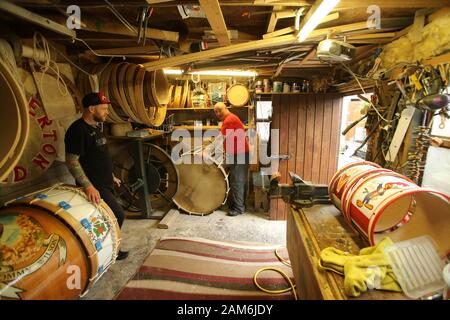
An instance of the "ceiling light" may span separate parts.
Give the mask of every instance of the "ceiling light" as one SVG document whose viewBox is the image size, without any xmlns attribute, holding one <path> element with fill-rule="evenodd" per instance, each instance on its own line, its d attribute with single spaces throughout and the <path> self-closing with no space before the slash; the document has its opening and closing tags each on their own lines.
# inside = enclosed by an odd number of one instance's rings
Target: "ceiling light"
<svg viewBox="0 0 450 320">
<path fill-rule="evenodd" d="M 163 69 L 163 71 L 165 74 L 172 75 L 179 75 L 183 74 L 183 70 L 179 69 Z"/>
<path fill-rule="evenodd" d="M 303 42 L 316 27 L 334 8 L 341 0 L 323 0 L 322 2 L 309 19 L 305 24 L 298 34 L 298 38 L 299 42 Z"/>
<path fill-rule="evenodd" d="M 200 75 L 207 75 L 228 76 L 236 76 L 249 77 L 253 77 L 257 76 L 257 73 L 253 71 L 249 71 L 231 70 L 205 70 L 203 71 L 197 71 L 189 72 L 189 74 Z"/>
</svg>

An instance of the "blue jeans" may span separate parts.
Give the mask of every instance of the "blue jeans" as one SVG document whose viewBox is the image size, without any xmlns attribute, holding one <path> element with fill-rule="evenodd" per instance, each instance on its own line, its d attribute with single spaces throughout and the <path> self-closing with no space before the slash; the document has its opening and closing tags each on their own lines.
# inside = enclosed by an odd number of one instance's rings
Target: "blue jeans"
<svg viewBox="0 0 450 320">
<path fill-rule="evenodd" d="M 230 209 L 239 213 L 243 213 L 245 210 L 245 200 L 247 188 L 247 182 L 248 172 L 249 166 L 248 153 L 246 153 L 244 159 L 244 163 L 237 163 L 240 157 L 234 157 L 234 163 L 230 163 L 230 159 L 232 156 L 227 155 L 227 165 L 229 169 L 229 177 L 230 191 L 228 197 L 228 205 Z"/>
</svg>

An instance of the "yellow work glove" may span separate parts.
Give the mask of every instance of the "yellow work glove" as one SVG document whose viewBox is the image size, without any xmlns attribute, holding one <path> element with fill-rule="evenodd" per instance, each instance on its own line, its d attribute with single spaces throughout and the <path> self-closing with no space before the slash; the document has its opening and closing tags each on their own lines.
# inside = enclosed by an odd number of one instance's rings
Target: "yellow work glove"
<svg viewBox="0 0 450 320">
<path fill-rule="evenodd" d="M 389 238 L 384 238 L 378 245 L 360 250 L 359 255 L 355 255 L 330 247 L 321 251 L 319 267 L 323 269 L 330 270 L 345 276 L 344 283 L 344 291 L 347 295 L 355 297 L 359 296 L 361 292 L 365 292 L 369 289 L 377 289 L 395 291 L 401 292 L 401 289 L 397 282 L 391 267 L 385 257 L 383 252 L 385 247 L 393 243 Z"/>
</svg>

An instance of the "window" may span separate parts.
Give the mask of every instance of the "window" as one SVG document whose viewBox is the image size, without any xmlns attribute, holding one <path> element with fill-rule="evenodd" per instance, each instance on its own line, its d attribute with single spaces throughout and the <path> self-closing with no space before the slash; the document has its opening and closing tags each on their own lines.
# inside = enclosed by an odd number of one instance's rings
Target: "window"
<svg viewBox="0 0 450 320">
<path fill-rule="evenodd" d="M 270 124 L 272 113 L 272 101 L 257 101 L 256 106 L 256 129 L 261 141 L 268 142 L 270 135 Z"/>
</svg>

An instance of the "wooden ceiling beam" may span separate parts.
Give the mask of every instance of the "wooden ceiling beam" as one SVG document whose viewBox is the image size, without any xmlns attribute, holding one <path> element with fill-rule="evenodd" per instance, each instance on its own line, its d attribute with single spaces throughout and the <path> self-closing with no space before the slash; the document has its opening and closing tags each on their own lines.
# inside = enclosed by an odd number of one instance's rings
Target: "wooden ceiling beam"
<svg viewBox="0 0 450 320">
<path fill-rule="evenodd" d="M 370 5 L 378 5 L 381 9 L 396 8 L 442 8 L 450 6 L 450 0 L 399 0 L 395 1 L 391 0 L 341 0 L 336 7 L 337 10 L 349 9 L 360 8 L 366 8 Z"/>
<path fill-rule="evenodd" d="M 298 6 L 296 7 L 305 6 L 309 6 L 311 5 L 311 1 L 300 0 L 298 1 L 281 1 L 261 0 L 256 0 L 252 1 L 247 1 L 244 5 L 242 0 L 240 3 L 242 3 L 239 5 L 252 6 Z M 225 2 L 221 3 L 222 6 L 226 6 L 239 4 L 239 0 L 235 2 Z"/>
<path fill-rule="evenodd" d="M 295 32 L 295 26 L 291 26 L 293 27 L 287 27 L 273 32 L 269 32 L 263 35 L 263 39 L 270 38 L 287 34 Z M 336 20 L 339 18 L 339 14 L 340 13 L 336 12 L 326 16 L 320 23 L 319 25 L 330 21 Z"/>
<path fill-rule="evenodd" d="M 266 32 L 269 33 L 273 32 L 275 29 L 278 19 L 275 11 L 283 9 L 283 7 L 281 6 L 274 6 L 273 9 L 273 11 L 270 16 Z"/>
<path fill-rule="evenodd" d="M 393 38 L 396 36 L 396 32 L 387 32 L 383 33 L 375 33 L 367 34 L 355 35 L 347 36 L 347 40 L 369 39 L 374 39 L 389 38 Z"/>
<path fill-rule="evenodd" d="M 26 21 L 60 34 L 73 38 L 76 37 L 76 32 L 66 27 L 66 20 L 62 23 L 56 22 L 50 19 L 34 13 L 21 7 L 9 2 L 5 1 L 0 1 L 0 11 L 5 12 Z"/>
<path fill-rule="evenodd" d="M 266 49 L 281 46 L 299 44 L 297 37 L 293 34 L 283 36 L 246 42 L 208 50 L 175 57 L 165 58 L 158 61 L 142 64 L 149 70 L 155 70 L 163 68 L 188 64 L 200 60 L 216 58 L 226 55 L 233 54 L 246 51 Z M 367 29 L 367 22 L 365 21 L 344 25 L 336 26 L 329 28 L 317 29 L 311 32 L 307 40 L 318 39 L 322 38 L 332 32 L 335 34 Z"/>
<path fill-rule="evenodd" d="M 298 64 L 298 66 L 301 66 L 306 64 L 306 62 L 315 56 L 316 52 L 316 48 L 312 49 Z"/>
<path fill-rule="evenodd" d="M 159 48 L 157 46 L 151 45 L 147 45 L 145 46 L 124 47 L 114 48 L 95 49 L 96 54 L 109 55 L 107 54 L 116 55 L 143 55 L 148 54 L 151 52 L 156 53 L 154 52 L 159 52 Z M 86 49 L 85 53 L 91 53 L 91 51 Z"/>
<path fill-rule="evenodd" d="M 120 35 L 124 36 L 137 37 L 137 35 L 120 23 L 118 22 L 100 18 L 96 18 L 83 14 L 81 19 L 85 26 L 82 30 L 92 32 L 97 32 Z M 179 33 L 177 32 L 163 30 L 152 28 L 147 28 L 146 33 L 146 38 L 156 39 L 161 40 L 173 42 L 178 42 L 179 38 Z M 53 19 L 61 23 L 65 24 L 67 17 L 63 15 L 46 15 Z"/>
<path fill-rule="evenodd" d="M 199 0 L 202 9 L 205 13 L 209 23 L 220 45 L 226 46 L 231 44 L 230 38 L 225 22 L 220 6 L 219 1 L 217 0 Z"/>
</svg>

